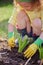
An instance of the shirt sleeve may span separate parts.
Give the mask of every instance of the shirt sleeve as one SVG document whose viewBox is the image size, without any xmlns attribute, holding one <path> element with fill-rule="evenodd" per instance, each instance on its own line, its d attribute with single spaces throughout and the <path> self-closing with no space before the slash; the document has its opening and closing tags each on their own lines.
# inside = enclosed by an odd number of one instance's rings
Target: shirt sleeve
<svg viewBox="0 0 43 65">
<path fill-rule="evenodd" d="M 41 15 L 42 27 L 42 32 L 43 30 L 43 8 L 41 8 Z"/>
<path fill-rule="evenodd" d="M 17 24 L 16 23 L 16 22 L 17 10 L 15 6 L 12 14 L 12 15 L 9 20 L 8 23 L 12 24 L 13 25 Z"/>
</svg>

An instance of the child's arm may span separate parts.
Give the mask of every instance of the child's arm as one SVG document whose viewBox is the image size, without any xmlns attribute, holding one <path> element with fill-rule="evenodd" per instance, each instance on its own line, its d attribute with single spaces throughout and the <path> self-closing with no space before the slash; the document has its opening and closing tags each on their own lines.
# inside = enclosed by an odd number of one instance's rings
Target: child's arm
<svg viewBox="0 0 43 65">
<path fill-rule="evenodd" d="M 8 26 L 8 44 L 10 47 L 14 47 L 15 46 L 14 43 L 14 26 L 13 25 L 9 23 Z"/>
<path fill-rule="evenodd" d="M 27 58 L 32 57 L 36 52 L 38 48 L 43 42 L 43 31 L 40 36 L 34 43 L 30 45 L 24 53 L 24 56 Z"/>
<path fill-rule="evenodd" d="M 16 9 L 15 7 L 12 15 L 8 22 L 8 44 L 10 47 L 14 47 L 15 46 L 14 41 L 15 41 L 14 36 L 14 26 L 16 22 Z"/>
</svg>

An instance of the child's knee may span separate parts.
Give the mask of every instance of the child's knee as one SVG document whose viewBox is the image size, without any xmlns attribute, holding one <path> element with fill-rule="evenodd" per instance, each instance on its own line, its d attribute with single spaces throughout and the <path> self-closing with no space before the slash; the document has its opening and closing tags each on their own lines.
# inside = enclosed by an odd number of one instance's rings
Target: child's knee
<svg viewBox="0 0 43 65">
<path fill-rule="evenodd" d="M 19 29 L 22 29 L 26 28 L 26 23 L 25 19 L 26 15 L 24 11 L 21 10 L 17 15 L 16 19 L 17 17 L 17 24 Z"/>
<path fill-rule="evenodd" d="M 41 24 L 41 19 L 37 18 L 33 20 L 32 25 L 36 27 L 37 28 L 41 29 L 42 23 Z"/>
<path fill-rule="evenodd" d="M 37 34 L 35 35 L 40 35 L 41 33 L 42 24 L 40 19 L 39 18 L 35 18 L 37 19 L 34 19 L 32 23 L 33 33 Z"/>
</svg>

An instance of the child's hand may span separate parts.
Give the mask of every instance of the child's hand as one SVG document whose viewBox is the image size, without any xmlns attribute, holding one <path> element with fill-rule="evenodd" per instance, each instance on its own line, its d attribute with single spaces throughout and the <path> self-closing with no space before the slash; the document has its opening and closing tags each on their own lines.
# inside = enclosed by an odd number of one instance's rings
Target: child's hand
<svg viewBox="0 0 43 65">
<path fill-rule="evenodd" d="M 15 47 L 16 45 L 14 41 L 15 41 L 14 37 L 10 38 L 8 40 L 8 45 L 11 47 Z"/>
<path fill-rule="evenodd" d="M 39 47 L 35 44 L 31 44 L 24 53 L 24 56 L 27 58 L 29 58 L 33 56 L 36 52 L 38 48 Z"/>
</svg>

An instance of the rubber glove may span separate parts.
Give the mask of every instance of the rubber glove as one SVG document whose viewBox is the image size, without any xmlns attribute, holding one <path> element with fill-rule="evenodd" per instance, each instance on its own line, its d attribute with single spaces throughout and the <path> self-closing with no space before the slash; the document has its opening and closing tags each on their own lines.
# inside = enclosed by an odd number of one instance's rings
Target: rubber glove
<svg viewBox="0 0 43 65">
<path fill-rule="evenodd" d="M 29 58 L 33 56 L 36 52 L 39 46 L 42 44 L 43 40 L 42 41 L 39 37 L 35 42 L 28 47 L 24 53 L 24 56 L 27 58 Z"/>
<path fill-rule="evenodd" d="M 15 47 L 16 46 L 14 37 L 14 33 L 13 32 L 9 32 L 8 35 L 8 45 L 11 47 Z"/>
</svg>

